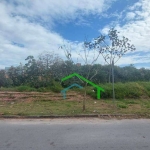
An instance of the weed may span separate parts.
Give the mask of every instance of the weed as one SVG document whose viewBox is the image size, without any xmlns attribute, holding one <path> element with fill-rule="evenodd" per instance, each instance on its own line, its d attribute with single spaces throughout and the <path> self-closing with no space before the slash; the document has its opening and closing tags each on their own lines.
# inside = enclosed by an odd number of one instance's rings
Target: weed
<svg viewBox="0 0 150 150">
<path fill-rule="evenodd" d="M 130 104 L 139 104 L 135 101 L 128 101 L 125 103 Z"/>
<path fill-rule="evenodd" d="M 27 92 L 36 91 L 36 89 L 29 86 L 20 86 L 16 88 L 16 91 L 22 92 L 26 91 Z"/>
<path fill-rule="evenodd" d="M 67 107 L 71 107 L 71 104 L 66 104 Z"/>
<path fill-rule="evenodd" d="M 128 108 L 128 106 L 124 104 L 118 104 L 117 107 L 120 108 Z"/>
</svg>

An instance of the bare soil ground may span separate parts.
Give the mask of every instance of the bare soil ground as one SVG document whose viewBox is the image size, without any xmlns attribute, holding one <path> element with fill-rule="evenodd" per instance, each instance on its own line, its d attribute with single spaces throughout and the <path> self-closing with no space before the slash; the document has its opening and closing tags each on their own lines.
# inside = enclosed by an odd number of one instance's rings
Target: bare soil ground
<svg viewBox="0 0 150 150">
<path fill-rule="evenodd" d="M 55 100 L 53 101 L 59 100 L 63 100 L 63 95 L 61 93 L 47 92 L 14 92 L 6 91 L 4 92 L 0 91 L 0 101 L 28 101 L 41 100 L 39 99 L 46 100 Z M 83 94 L 72 91 L 71 91 L 66 94 L 66 99 L 64 100 L 70 101 L 74 101 L 74 100 L 78 101 L 82 101 L 84 97 Z M 89 96 L 87 96 L 88 99 L 93 99 Z"/>
<path fill-rule="evenodd" d="M 38 115 L 42 116 L 47 115 L 71 115 L 92 114 L 111 114 L 111 116 L 100 116 L 103 118 L 114 118 L 114 114 L 127 114 L 126 118 L 129 118 L 128 114 L 132 114 L 141 116 L 145 115 L 146 116 L 150 116 L 150 99 L 134 99 L 116 100 L 114 104 L 111 99 L 107 100 L 103 100 L 103 99 L 98 100 L 94 99 L 89 96 L 86 97 L 86 109 L 83 113 L 82 109 L 83 105 L 82 104 L 84 97 L 85 96 L 81 93 L 76 91 L 68 91 L 66 97 L 66 99 L 63 99 L 63 95 L 61 93 L 47 92 L 18 92 L 4 91 L 0 91 L 0 116 L 5 115 L 12 115 L 27 116 Z M 123 118 L 124 117 L 120 115 L 119 118 Z"/>
</svg>

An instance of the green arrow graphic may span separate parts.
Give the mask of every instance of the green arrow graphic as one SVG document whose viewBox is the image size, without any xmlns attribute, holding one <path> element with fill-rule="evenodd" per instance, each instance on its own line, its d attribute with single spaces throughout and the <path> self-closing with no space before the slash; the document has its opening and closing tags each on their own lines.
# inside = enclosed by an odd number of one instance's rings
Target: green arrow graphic
<svg viewBox="0 0 150 150">
<path fill-rule="evenodd" d="M 100 99 L 100 91 L 103 91 L 104 93 L 104 89 L 102 88 L 90 81 L 76 73 L 72 73 L 74 74 L 71 74 L 61 79 L 61 81 L 64 81 L 69 79 L 75 76 L 76 76 L 86 82 L 90 84 L 94 87 L 97 88 L 97 99 Z"/>
</svg>

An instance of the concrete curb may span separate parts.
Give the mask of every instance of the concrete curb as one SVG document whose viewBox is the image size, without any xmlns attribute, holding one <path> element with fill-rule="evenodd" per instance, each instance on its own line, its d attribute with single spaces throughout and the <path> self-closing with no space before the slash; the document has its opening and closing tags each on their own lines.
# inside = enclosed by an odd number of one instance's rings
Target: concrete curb
<svg viewBox="0 0 150 150">
<path fill-rule="evenodd" d="M 143 115 L 127 114 L 91 114 L 85 115 L 87 114 L 82 114 L 80 115 L 53 115 L 47 116 L 49 115 L 41 116 L 26 116 L 12 115 L 6 116 L 8 115 L 0 115 L 0 119 L 3 119 L 1 118 L 6 119 L 43 119 L 54 118 L 52 119 L 57 118 L 95 118 L 110 119 L 116 118 L 117 119 L 135 119 L 146 118 L 150 119 L 150 115 Z"/>
</svg>

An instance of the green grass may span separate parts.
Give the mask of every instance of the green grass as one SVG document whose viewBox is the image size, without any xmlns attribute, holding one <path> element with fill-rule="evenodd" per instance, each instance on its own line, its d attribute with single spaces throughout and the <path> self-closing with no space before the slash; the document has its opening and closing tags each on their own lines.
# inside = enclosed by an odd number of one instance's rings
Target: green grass
<svg viewBox="0 0 150 150">
<path fill-rule="evenodd" d="M 150 98 L 150 82 L 129 82 L 125 83 L 115 83 L 114 85 L 115 91 L 115 95 L 116 99 L 123 99 L 128 98 L 128 99 L 132 98 L 134 99 L 138 99 L 144 96 L 145 97 Z M 112 85 L 111 83 L 108 83 L 104 84 L 100 84 L 99 86 L 103 88 L 105 91 L 106 92 L 101 92 L 101 98 L 105 99 L 112 98 Z M 94 93 L 92 90 L 95 88 L 91 87 L 88 87 L 87 93 L 93 97 L 94 98 L 96 98 L 96 88 Z"/>
<path fill-rule="evenodd" d="M 22 101 L 10 101 L 12 102 L 4 101 L 0 101 L 0 114 L 3 115 L 19 115 L 23 116 L 42 115 L 70 115 L 89 114 L 117 114 L 115 113 L 122 114 L 141 114 L 139 115 L 145 114 L 143 115 L 148 114 L 150 115 L 150 99 L 144 100 L 141 99 L 137 100 L 132 99 L 126 100 L 116 100 L 114 105 L 113 100 L 87 100 L 86 103 L 86 110 L 84 113 L 82 110 L 82 101 L 76 101 L 56 100 L 58 101 L 50 100 L 45 100 L 39 99 L 30 102 Z M 115 105 L 116 107 L 113 106 Z"/>
<path fill-rule="evenodd" d="M 114 88 L 115 86 L 115 95 L 116 99 L 123 99 L 128 98 L 128 99 L 132 98 L 134 99 L 138 99 L 142 97 L 150 98 L 150 82 L 128 82 L 126 83 L 115 83 Z M 47 92 L 52 91 L 58 93 L 63 89 L 59 82 L 53 82 L 53 85 L 48 87 L 33 88 L 28 86 L 20 86 L 12 88 L 0 88 L 0 91 L 12 91 L 27 92 L 31 92 L 35 91 L 40 92 Z M 101 98 L 105 99 L 112 98 L 112 85 L 111 83 L 108 83 L 99 85 L 100 86 L 105 90 L 105 92 L 101 92 Z M 93 92 L 93 88 L 94 89 L 92 86 L 88 86 L 87 89 L 87 94 L 91 96 L 91 97 L 96 99 L 97 96 L 96 95 L 97 91 Z M 84 93 L 84 89 L 80 89 L 74 88 L 75 91 L 80 91 L 80 93 Z"/>
<path fill-rule="evenodd" d="M 23 92 L 29 92 L 36 91 L 36 89 L 28 86 L 18 86 L 20 87 L 16 87 L 16 91 Z"/>
<path fill-rule="evenodd" d="M 91 114 L 117 114 L 115 113 L 124 114 L 150 114 L 150 82 L 131 82 L 127 83 L 115 83 L 115 91 L 116 99 L 114 103 L 111 99 L 112 95 L 112 84 L 104 84 L 99 86 L 105 89 L 105 93 L 101 93 L 101 100 L 96 100 L 96 92 L 93 92 L 93 87 L 89 86 L 87 88 L 87 92 L 88 96 L 86 102 L 86 110 L 84 113 L 82 110 L 82 101 L 84 93 L 84 89 L 72 89 L 77 94 L 72 96 L 73 100 L 63 100 L 62 96 L 60 93 L 61 87 L 55 83 L 56 86 L 44 88 L 44 87 L 37 89 L 26 86 L 21 86 L 13 88 L 0 88 L 1 93 L 0 96 L 0 115 L 22 115 L 20 116 L 27 115 L 68 115 Z M 17 97 L 14 91 L 20 92 Z M 52 90 L 58 93 L 51 92 L 51 90 Z M 81 95 L 78 97 L 77 99 L 77 95 Z"/>
</svg>

